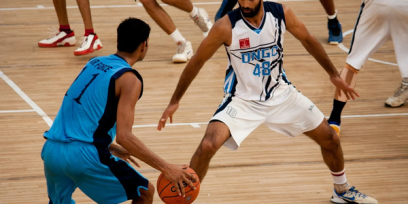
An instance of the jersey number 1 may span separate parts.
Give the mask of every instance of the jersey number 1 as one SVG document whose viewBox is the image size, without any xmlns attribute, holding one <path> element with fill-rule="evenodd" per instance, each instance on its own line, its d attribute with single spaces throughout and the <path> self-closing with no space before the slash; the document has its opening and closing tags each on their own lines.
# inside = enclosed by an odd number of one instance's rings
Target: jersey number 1
<svg viewBox="0 0 408 204">
<path fill-rule="evenodd" d="M 99 74 L 99 73 L 97 74 L 93 74 L 92 77 L 93 75 L 92 79 L 87 83 L 89 84 L 86 84 L 84 88 L 81 92 L 79 96 L 76 98 L 73 99 L 79 104 L 81 104 L 80 101 L 81 98 L 84 93 L 89 86 L 95 79 Z"/>
</svg>

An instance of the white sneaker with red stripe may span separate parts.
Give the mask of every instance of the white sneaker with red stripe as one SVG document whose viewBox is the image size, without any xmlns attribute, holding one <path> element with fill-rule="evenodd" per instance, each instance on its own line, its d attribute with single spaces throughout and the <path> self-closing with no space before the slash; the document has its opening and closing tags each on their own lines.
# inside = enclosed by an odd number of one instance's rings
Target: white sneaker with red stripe
<svg viewBox="0 0 408 204">
<path fill-rule="evenodd" d="M 56 32 L 55 36 L 39 41 L 38 44 L 39 47 L 49 47 L 68 46 L 74 46 L 76 43 L 75 35 L 73 31 L 72 31 L 68 33 L 66 31 L 62 31 L 58 32 L 54 27 L 54 29 Z"/>
<path fill-rule="evenodd" d="M 74 51 L 74 55 L 77 56 L 89 54 L 102 48 L 103 47 L 101 42 L 97 35 L 95 34 L 89 34 L 88 36 L 84 36 L 81 40 L 81 46 L 77 49 Z"/>
</svg>

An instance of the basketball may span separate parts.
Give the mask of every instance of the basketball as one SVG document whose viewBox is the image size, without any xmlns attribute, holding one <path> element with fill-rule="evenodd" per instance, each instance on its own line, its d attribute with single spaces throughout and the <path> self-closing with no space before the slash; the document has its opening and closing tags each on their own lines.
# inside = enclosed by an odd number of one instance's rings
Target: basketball
<svg viewBox="0 0 408 204">
<path fill-rule="evenodd" d="M 200 187 L 200 182 L 194 170 L 190 168 L 189 167 L 186 171 L 191 174 L 194 174 L 196 181 L 192 181 L 194 186 L 196 187 L 196 190 L 194 190 L 184 182 L 185 192 L 185 197 L 179 196 L 175 187 L 172 182 L 165 178 L 163 173 L 161 173 L 158 179 L 157 184 L 157 188 L 158 194 L 162 201 L 167 204 L 189 204 L 193 202 L 197 197 L 199 193 Z"/>
</svg>

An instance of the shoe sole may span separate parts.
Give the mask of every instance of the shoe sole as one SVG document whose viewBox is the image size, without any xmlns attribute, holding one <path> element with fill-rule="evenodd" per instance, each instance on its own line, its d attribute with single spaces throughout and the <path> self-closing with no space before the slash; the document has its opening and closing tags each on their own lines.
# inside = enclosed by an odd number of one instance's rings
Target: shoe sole
<svg viewBox="0 0 408 204">
<path fill-rule="evenodd" d="M 405 104 L 404 103 L 398 106 L 393 106 L 386 103 L 384 103 L 385 108 L 386 107 L 395 108 L 401 107 Z"/>
<path fill-rule="evenodd" d="M 75 46 L 75 44 L 72 45 L 67 42 L 68 43 L 66 43 L 62 45 L 58 45 L 54 43 L 52 44 L 44 44 L 38 43 L 38 46 L 41 47 L 47 48 L 56 47 L 68 47 Z"/>
<path fill-rule="evenodd" d="M 103 48 L 102 46 L 98 45 L 96 49 L 90 49 L 80 52 L 74 52 L 75 57 L 76 56 L 80 56 L 89 54 L 94 52 Z"/>
<path fill-rule="evenodd" d="M 328 43 L 332 45 L 338 45 L 340 43 L 335 41 L 331 41 Z M 341 43 L 341 42 L 340 42 Z"/>
</svg>

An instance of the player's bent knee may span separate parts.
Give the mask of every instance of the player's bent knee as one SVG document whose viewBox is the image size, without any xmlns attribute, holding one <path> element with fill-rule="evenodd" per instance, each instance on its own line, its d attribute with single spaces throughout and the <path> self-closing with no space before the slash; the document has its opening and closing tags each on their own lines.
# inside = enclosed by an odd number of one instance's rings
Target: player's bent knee
<svg viewBox="0 0 408 204">
<path fill-rule="evenodd" d="M 140 197 L 139 201 L 143 200 L 144 202 L 141 203 L 151 203 L 153 200 L 154 195 L 155 191 L 155 189 L 154 185 L 150 182 L 149 181 L 148 188 L 147 190 L 143 189 L 140 189 Z M 141 202 L 137 202 L 135 203 L 139 203 Z"/>
<path fill-rule="evenodd" d="M 215 154 L 215 153 L 218 149 L 219 148 L 217 144 L 214 144 L 214 141 L 206 137 L 205 137 L 202 142 L 201 145 L 201 151 L 206 154 L 211 154 L 209 155 Z"/>
<path fill-rule="evenodd" d="M 333 130 L 331 130 L 329 134 L 328 132 L 329 136 L 328 139 L 321 144 L 322 147 L 326 149 L 337 149 L 340 145 L 340 139 L 337 133 Z"/>
</svg>

